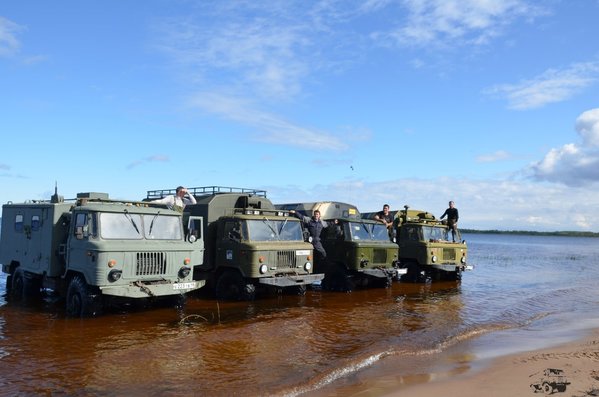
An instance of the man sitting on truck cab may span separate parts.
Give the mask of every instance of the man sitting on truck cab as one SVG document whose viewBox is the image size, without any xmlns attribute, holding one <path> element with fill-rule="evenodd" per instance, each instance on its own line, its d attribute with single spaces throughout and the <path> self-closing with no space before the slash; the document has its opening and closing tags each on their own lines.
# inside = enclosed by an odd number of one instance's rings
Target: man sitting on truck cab
<svg viewBox="0 0 599 397">
<path fill-rule="evenodd" d="M 197 202 L 194 196 L 188 192 L 186 188 L 182 186 L 177 186 L 175 195 L 169 195 L 160 199 L 154 200 L 152 201 L 156 203 L 166 204 L 169 208 L 182 212 L 186 205 L 191 204 L 196 204 Z"/>
</svg>

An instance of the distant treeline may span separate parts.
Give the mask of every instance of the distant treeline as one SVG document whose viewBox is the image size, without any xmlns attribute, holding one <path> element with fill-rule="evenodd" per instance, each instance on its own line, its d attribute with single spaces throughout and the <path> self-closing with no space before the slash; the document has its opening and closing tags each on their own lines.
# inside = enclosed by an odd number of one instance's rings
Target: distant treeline
<svg viewBox="0 0 599 397">
<path fill-rule="evenodd" d="M 531 231 L 509 230 L 510 231 L 502 230 L 486 230 L 464 229 L 459 229 L 463 233 L 493 234 L 503 234 L 526 235 L 553 236 L 559 236 L 582 237 L 599 237 L 599 233 L 582 231 L 555 231 L 547 232 Z"/>
</svg>

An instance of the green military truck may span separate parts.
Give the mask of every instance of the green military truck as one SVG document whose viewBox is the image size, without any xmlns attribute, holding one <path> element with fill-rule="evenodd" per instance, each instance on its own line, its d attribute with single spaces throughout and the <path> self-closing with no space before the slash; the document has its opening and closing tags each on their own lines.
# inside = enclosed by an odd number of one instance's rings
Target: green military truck
<svg viewBox="0 0 599 397">
<path fill-rule="evenodd" d="M 326 274 L 322 284 L 323 289 L 339 291 L 349 291 L 357 287 L 389 287 L 393 279 L 407 271 L 399 268 L 397 245 L 389 240 L 388 230 L 382 223 L 366 219 L 362 219 L 357 207 L 346 203 L 330 201 L 316 202 L 277 204 L 276 208 L 287 211 L 293 210 L 303 215 L 313 217 L 314 211 L 319 210 L 321 214 L 321 219 L 329 222 L 329 227 L 324 229 L 320 237 L 322 245 L 326 252 L 328 258 L 322 263 L 315 263 L 315 272 Z"/>
<path fill-rule="evenodd" d="M 181 214 L 168 209 L 164 205 L 156 206 L 145 203 L 109 199 L 106 193 L 78 193 L 76 199 L 65 200 L 55 192 L 49 201 L 37 200 L 21 203 L 8 203 L 3 205 L 0 246 L 0 260 L 3 272 L 8 274 L 6 287 L 10 299 L 25 300 L 39 295 L 42 289 L 50 289 L 66 300 L 67 315 L 77 317 L 95 315 L 114 300 L 170 297 L 177 298 L 188 292 L 202 287 L 205 282 L 193 280 L 191 264 L 200 261 L 203 253 L 203 241 L 184 236 Z"/>
<path fill-rule="evenodd" d="M 187 191 L 197 199 L 197 204 L 187 205 L 184 210 L 184 217 L 202 217 L 203 223 L 205 250 L 204 258 L 195 266 L 194 279 L 205 280 L 212 288 L 218 300 L 251 300 L 255 298 L 257 287 L 266 287 L 301 294 L 305 293 L 308 285 L 322 280 L 324 274 L 313 274 L 312 261 L 313 253 L 312 246 L 304 241 L 300 221 L 294 217 L 290 217 L 288 212 L 277 210 L 262 190 L 216 186 L 187 188 Z M 153 200 L 175 193 L 173 189 L 147 191 L 147 200 Z"/>
<path fill-rule="evenodd" d="M 403 210 L 393 212 L 395 233 L 393 237 L 399 247 L 399 261 L 402 268 L 406 269 L 407 273 L 401 276 L 401 281 L 414 282 L 422 282 L 428 279 L 436 281 L 453 281 L 461 279 L 462 272 L 474 268 L 467 264 L 467 246 L 465 241 L 452 242 L 448 238 L 448 227 L 446 223 L 436 219 L 434 215 L 426 211 L 411 209 L 405 205 Z M 363 217 L 373 219 L 377 212 L 363 213 Z"/>
</svg>

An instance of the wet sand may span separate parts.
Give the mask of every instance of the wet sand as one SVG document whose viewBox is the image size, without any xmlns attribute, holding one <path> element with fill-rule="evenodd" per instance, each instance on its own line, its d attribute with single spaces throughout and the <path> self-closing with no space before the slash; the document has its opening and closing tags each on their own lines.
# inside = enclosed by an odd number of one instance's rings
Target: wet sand
<svg viewBox="0 0 599 397">
<path fill-rule="evenodd" d="M 492 359 L 484 359 L 479 362 L 474 361 L 470 363 L 472 369 L 462 374 L 452 375 L 440 373 L 434 374 L 437 380 L 405 386 L 397 391 L 385 395 L 389 397 L 401 396 L 424 397 L 441 395 L 466 397 L 495 396 L 525 396 L 544 395 L 543 390 L 533 391 L 531 384 L 542 382 L 544 371 L 549 368 L 562 370 L 565 377 L 569 383 L 564 391 L 553 390 L 552 394 L 558 396 L 599 396 L 599 329 L 594 329 L 590 334 L 576 341 L 552 347 L 512 354 Z"/>
</svg>

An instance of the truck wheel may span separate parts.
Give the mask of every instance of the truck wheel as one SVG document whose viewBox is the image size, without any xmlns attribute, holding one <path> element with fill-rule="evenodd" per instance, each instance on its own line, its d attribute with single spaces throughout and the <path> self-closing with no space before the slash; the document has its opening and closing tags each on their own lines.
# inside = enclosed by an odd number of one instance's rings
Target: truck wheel
<svg viewBox="0 0 599 397">
<path fill-rule="evenodd" d="M 40 280 L 27 278 L 23 269 L 17 266 L 11 278 L 10 297 L 16 300 L 20 300 L 25 301 L 31 298 L 35 298 L 39 297 L 41 290 L 41 285 L 39 281 Z M 7 279 L 7 285 L 8 283 L 8 277 Z"/>
<path fill-rule="evenodd" d="M 296 286 L 292 286 L 287 288 L 290 294 L 301 296 L 304 296 L 306 293 L 307 289 L 306 285 L 298 285 Z"/>
<path fill-rule="evenodd" d="M 440 274 L 441 274 L 440 279 L 442 281 L 460 281 L 461 279 L 461 272 L 456 270 L 457 271 L 449 272 L 441 271 Z"/>
<path fill-rule="evenodd" d="M 101 306 L 100 297 L 98 294 L 94 294 L 91 288 L 87 284 L 83 278 L 79 276 L 74 276 L 71 281 L 68 288 L 67 294 L 66 311 L 68 316 L 73 317 L 89 317 L 100 313 Z"/>
<path fill-rule="evenodd" d="M 421 273 L 420 267 L 417 263 L 411 262 L 406 264 L 407 272 L 400 277 L 401 282 L 417 283 L 424 282 L 425 280 Z"/>
<path fill-rule="evenodd" d="M 331 266 L 330 271 L 326 273 L 322 283 L 322 288 L 326 290 L 332 291 L 343 292 L 351 292 L 355 287 L 355 286 L 347 271 L 344 267 L 344 265 L 338 264 L 334 266 Z"/>
<path fill-rule="evenodd" d="M 546 395 L 552 394 L 553 392 L 553 387 L 548 383 L 544 383 L 543 386 L 543 390 Z"/>
<path fill-rule="evenodd" d="M 386 277 L 380 278 L 375 280 L 375 285 L 380 288 L 388 288 L 392 286 L 393 279 L 391 275 L 387 274 Z"/>
<path fill-rule="evenodd" d="M 232 270 L 227 270 L 221 274 L 216 283 L 215 291 L 217 299 L 222 300 L 228 300 L 249 301 L 255 299 L 255 287 L 252 283 L 247 283 L 239 272 Z"/>
<path fill-rule="evenodd" d="M 8 274 L 6 279 L 6 283 L 5 290 L 8 298 L 9 297 L 10 299 L 12 287 L 12 279 L 13 279 L 12 275 Z"/>
</svg>

